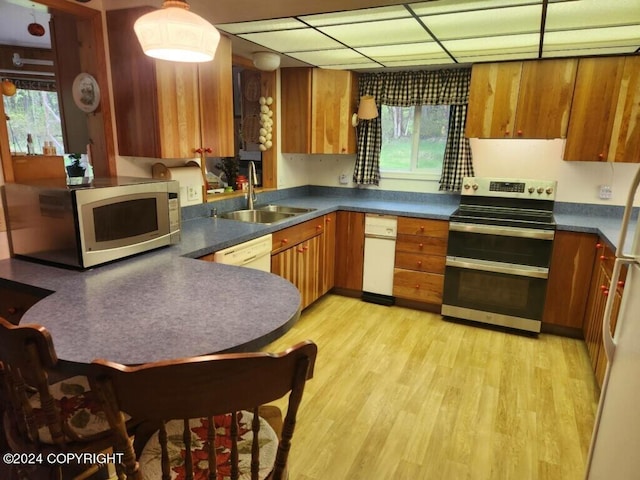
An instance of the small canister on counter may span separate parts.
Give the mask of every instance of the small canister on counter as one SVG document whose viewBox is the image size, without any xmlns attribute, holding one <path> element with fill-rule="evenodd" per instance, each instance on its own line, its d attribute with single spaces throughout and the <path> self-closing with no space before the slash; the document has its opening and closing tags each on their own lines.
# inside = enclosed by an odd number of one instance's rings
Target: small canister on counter
<svg viewBox="0 0 640 480">
<path fill-rule="evenodd" d="M 246 176 L 244 175 L 238 175 L 236 178 L 236 190 L 244 191 L 248 190 L 248 180 Z"/>
</svg>

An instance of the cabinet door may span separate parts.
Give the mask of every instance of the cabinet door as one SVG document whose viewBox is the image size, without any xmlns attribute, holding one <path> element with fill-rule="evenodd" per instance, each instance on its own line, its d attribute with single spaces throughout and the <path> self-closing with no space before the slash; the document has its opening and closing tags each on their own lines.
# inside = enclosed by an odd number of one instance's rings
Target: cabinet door
<svg viewBox="0 0 640 480">
<path fill-rule="evenodd" d="M 272 273 L 276 274 L 288 280 L 297 287 L 300 292 L 301 298 L 301 309 L 305 308 L 315 301 L 320 296 L 321 284 L 322 284 L 320 272 L 321 254 L 321 249 L 319 235 L 272 256 Z"/>
<path fill-rule="evenodd" d="M 340 154 L 355 153 L 356 149 L 355 140 L 355 130 L 350 122 L 351 117 L 355 110 L 355 76 L 352 72 L 340 70 L 313 69 L 312 88 L 311 145 L 311 153 Z"/>
<path fill-rule="evenodd" d="M 282 143 L 282 151 L 289 153 L 311 153 L 311 98 L 311 68 L 286 68 L 281 70 L 281 81 L 282 103 L 281 107 Z"/>
<path fill-rule="evenodd" d="M 557 231 L 554 241 L 547 290 L 543 322 L 578 329 L 582 329 L 589 291 L 589 286 L 597 251 L 596 246 L 598 238 L 594 235 L 585 233 Z"/>
<path fill-rule="evenodd" d="M 595 371 L 598 363 L 598 359 L 602 344 L 602 332 L 601 330 L 606 300 L 605 290 L 609 283 L 609 279 L 602 265 L 598 261 L 596 268 L 591 284 L 587 314 L 584 325 L 584 334 L 587 347 L 593 370 Z"/>
<path fill-rule="evenodd" d="M 198 67 L 194 64 L 190 64 L 156 60 L 156 68 L 158 104 L 158 116 L 155 120 L 159 125 L 162 158 L 191 158 L 197 155 L 194 150 L 201 146 L 200 133 L 200 122 L 198 104 L 199 100 L 198 91 Z"/>
<path fill-rule="evenodd" d="M 362 287 L 364 254 L 364 213 L 356 212 L 338 211 L 336 217 L 336 242 L 335 267 L 335 287 L 355 291 L 361 291 Z"/>
<path fill-rule="evenodd" d="M 600 57 L 596 58 L 583 58 L 579 59 L 574 93 L 564 155 L 564 160 L 601 161 L 609 160 L 609 151 L 613 126 L 616 115 L 616 109 L 625 60 L 624 57 Z"/>
<path fill-rule="evenodd" d="M 557 60 L 531 61 L 523 62 L 522 73 L 518 96 L 514 137 L 534 139 L 566 138 L 577 67 L 577 59 L 559 59 Z"/>
<path fill-rule="evenodd" d="M 233 108 L 233 85 L 231 40 L 222 35 L 213 61 L 203 63 L 198 65 L 199 79 L 199 94 L 200 106 L 201 142 L 200 147 L 212 150 L 207 156 L 218 157 L 235 157 L 235 146 Z"/>
<path fill-rule="evenodd" d="M 324 216 L 324 232 L 321 237 L 322 253 L 322 282 L 320 295 L 323 295 L 333 288 L 335 281 L 335 271 L 334 267 L 336 247 L 336 213 L 334 212 Z"/>
<path fill-rule="evenodd" d="M 465 135 L 469 137 L 486 138 L 511 138 L 514 125 L 522 67 L 522 62 L 507 62 L 503 63 L 473 64 Z"/>
<path fill-rule="evenodd" d="M 629 56 L 624 59 L 624 66 L 612 134 L 612 142 L 608 160 L 618 162 L 640 162 L 640 56 Z"/>
</svg>

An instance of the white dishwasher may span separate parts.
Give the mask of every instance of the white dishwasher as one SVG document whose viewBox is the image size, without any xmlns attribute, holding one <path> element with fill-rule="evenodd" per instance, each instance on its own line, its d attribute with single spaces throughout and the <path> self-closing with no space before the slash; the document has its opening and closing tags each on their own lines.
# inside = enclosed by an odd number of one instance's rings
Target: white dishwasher
<svg viewBox="0 0 640 480">
<path fill-rule="evenodd" d="M 246 267 L 268 272 L 271 272 L 271 263 L 272 235 L 270 234 L 218 251 L 214 255 L 214 261 L 220 263 Z"/>
<path fill-rule="evenodd" d="M 365 233 L 363 279 L 363 289 L 362 300 L 391 306 L 394 302 L 393 293 L 393 280 L 395 256 L 395 247 L 397 232 L 397 217 L 385 215 L 366 214 L 365 219 Z"/>
</svg>

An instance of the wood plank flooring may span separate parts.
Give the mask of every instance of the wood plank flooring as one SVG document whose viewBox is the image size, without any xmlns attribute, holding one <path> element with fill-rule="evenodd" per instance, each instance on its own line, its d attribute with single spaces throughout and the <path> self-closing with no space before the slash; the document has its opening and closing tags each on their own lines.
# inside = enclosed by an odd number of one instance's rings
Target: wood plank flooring
<svg viewBox="0 0 640 480">
<path fill-rule="evenodd" d="M 337 295 L 326 295 L 306 310 L 299 321 L 289 332 L 264 350 L 277 351 L 309 338 L 318 344 L 319 351 L 314 378 L 307 383 L 290 456 L 290 480 L 363 480 L 556 479 L 567 480 L 582 479 L 599 394 L 583 341 L 543 334 L 535 338 L 445 321 L 438 315 L 399 307 L 384 307 Z"/>
</svg>

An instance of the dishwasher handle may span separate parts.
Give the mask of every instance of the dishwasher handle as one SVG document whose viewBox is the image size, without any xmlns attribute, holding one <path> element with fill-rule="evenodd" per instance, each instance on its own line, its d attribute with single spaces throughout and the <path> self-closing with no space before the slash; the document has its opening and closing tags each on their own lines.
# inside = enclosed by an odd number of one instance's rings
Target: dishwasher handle
<svg viewBox="0 0 640 480">
<path fill-rule="evenodd" d="M 383 234 L 382 234 L 365 233 L 365 239 L 368 238 L 378 239 L 389 240 L 395 240 L 396 236 L 392 234 L 387 235 Z"/>
</svg>

